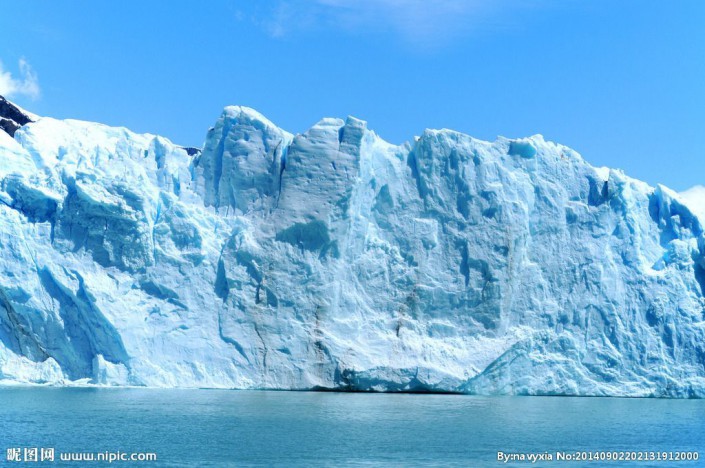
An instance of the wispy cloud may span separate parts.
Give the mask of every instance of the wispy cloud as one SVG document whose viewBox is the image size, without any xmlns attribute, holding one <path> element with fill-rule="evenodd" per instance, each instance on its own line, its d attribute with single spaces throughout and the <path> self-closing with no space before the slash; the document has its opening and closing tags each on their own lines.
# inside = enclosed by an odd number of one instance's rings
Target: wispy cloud
<svg viewBox="0 0 705 468">
<path fill-rule="evenodd" d="M 36 74 L 28 62 L 22 58 L 18 62 L 19 75 L 15 77 L 10 71 L 6 70 L 0 61 L 0 95 L 7 97 L 27 96 L 31 99 L 37 99 L 40 95 L 40 89 L 38 79 Z"/>
<path fill-rule="evenodd" d="M 337 0 L 280 0 L 273 9 L 268 11 L 260 23 L 272 37 L 282 37 L 295 32 L 315 28 L 333 28 L 351 33 L 391 33 L 415 45 L 439 45 L 455 37 L 483 29 L 501 29 L 509 26 L 520 10 L 534 7 L 544 1 L 540 0 Z"/>
</svg>

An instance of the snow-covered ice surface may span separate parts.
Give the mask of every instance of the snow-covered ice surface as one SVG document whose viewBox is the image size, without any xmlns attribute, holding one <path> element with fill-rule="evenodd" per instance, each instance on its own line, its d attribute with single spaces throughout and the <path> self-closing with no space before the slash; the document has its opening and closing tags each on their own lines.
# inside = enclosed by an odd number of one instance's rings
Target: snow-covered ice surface
<svg viewBox="0 0 705 468">
<path fill-rule="evenodd" d="M 705 186 L 701 185 L 697 185 L 685 191 L 679 193 L 680 197 L 690 209 L 693 213 L 697 215 L 701 220 L 705 220 Z"/>
<path fill-rule="evenodd" d="M 0 131 L 0 380 L 24 383 L 294 389 L 467 392 L 472 393 L 705 397 L 705 237 L 701 221 L 679 196 L 663 186 L 651 187 L 616 170 L 591 167 L 573 150 L 537 137 L 484 142 L 450 130 L 427 130 L 411 144 L 394 146 L 377 137 L 360 119 L 323 119 L 304 134 L 290 135 L 250 108 L 227 107 L 207 136 L 202 152 L 187 151 L 162 137 L 87 122 L 39 118 L 17 129 L 13 138 Z"/>
</svg>

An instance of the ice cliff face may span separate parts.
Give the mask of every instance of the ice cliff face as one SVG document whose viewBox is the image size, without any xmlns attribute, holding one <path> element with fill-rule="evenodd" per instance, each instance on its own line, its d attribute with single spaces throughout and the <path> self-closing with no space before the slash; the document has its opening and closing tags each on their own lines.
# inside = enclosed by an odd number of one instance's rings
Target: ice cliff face
<svg viewBox="0 0 705 468">
<path fill-rule="evenodd" d="M 705 397 L 705 237 L 701 222 L 678 196 L 661 185 L 655 189 L 614 170 L 592 168 L 576 152 L 538 137 L 484 142 L 450 130 L 427 130 L 411 144 L 395 146 L 382 141 L 360 119 L 324 119 L 302 135 L 290 135 L 250 108 L 227 107 L 208 134 L 202 152 L 184 149 L 163 138 L 86 122 L 38 118 L 16 123 L 12 132 L 0 132 L 0 378 L 7 381 L 45 383 L 87 382 L 112 385 L 400 391 L 442 391 L 499 394 L 546 394 Z"/>
</svg>

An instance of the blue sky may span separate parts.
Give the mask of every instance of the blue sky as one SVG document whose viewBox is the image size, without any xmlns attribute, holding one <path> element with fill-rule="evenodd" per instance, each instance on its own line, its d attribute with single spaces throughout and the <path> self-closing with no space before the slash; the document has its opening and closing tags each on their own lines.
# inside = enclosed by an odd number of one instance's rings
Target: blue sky
<svg viewBox="0 0 705 468">
<path fill-rule="evenodd" d="M 199 146 L 225 104 L 250 105 L 290 132 L 302 132 L 324 116 L 356 115 L 387 140 L 399 144 L 428 127 L 455 129 L 491 141 L 498 135 L 520 137 L 537 133 L 577 149 L 592 164 L 623 168 L 628 174 L 653 184 L 660 182 L 678 190 L 705 183 L 705 61 L 705 2 L 698 0 L 554 0 L 388 0 L 126 1 L 116 2 L 27 0 L 4 9 L 0 22 L 0 89 L 21 105 L 42 115 L 93 120 L 163 135 L 180 144 Z"/>
</svg>

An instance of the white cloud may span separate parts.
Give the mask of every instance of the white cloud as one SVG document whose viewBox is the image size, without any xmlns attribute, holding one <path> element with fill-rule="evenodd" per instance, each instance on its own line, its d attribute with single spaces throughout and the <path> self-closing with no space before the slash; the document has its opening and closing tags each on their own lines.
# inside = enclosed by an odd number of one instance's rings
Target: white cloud
<svg viewBox="0 0 705 468">
<path fill-rule="evenodd" d="M 11 98 L 19 96 L 25 96 L 31 99 L 37 99 L 40 95 L 40 89 L 38 79 L 36 74 L 28 62 L 23 58 L 18 62 L 19 70 L 19 76 L 15 77 L 10 71 L 5 70 L 2 63 L 0 61 L 0 95 Z"/>
<path fill-rule="evenodd" d="M 280 0 L 274 9 L 269 11 L 265 20 L 261 22 L 266 31 L 274 37 L 282 37 L 292 32 L 320 27 L 343 30 L 349 33 L 392 33 L 415 45 L 435 46 L 455 37 L 481 29 L 494 29 L 510 27 L 519 10 L 534 7 L 544 0 L 339 0 Z"/>
</svg>

